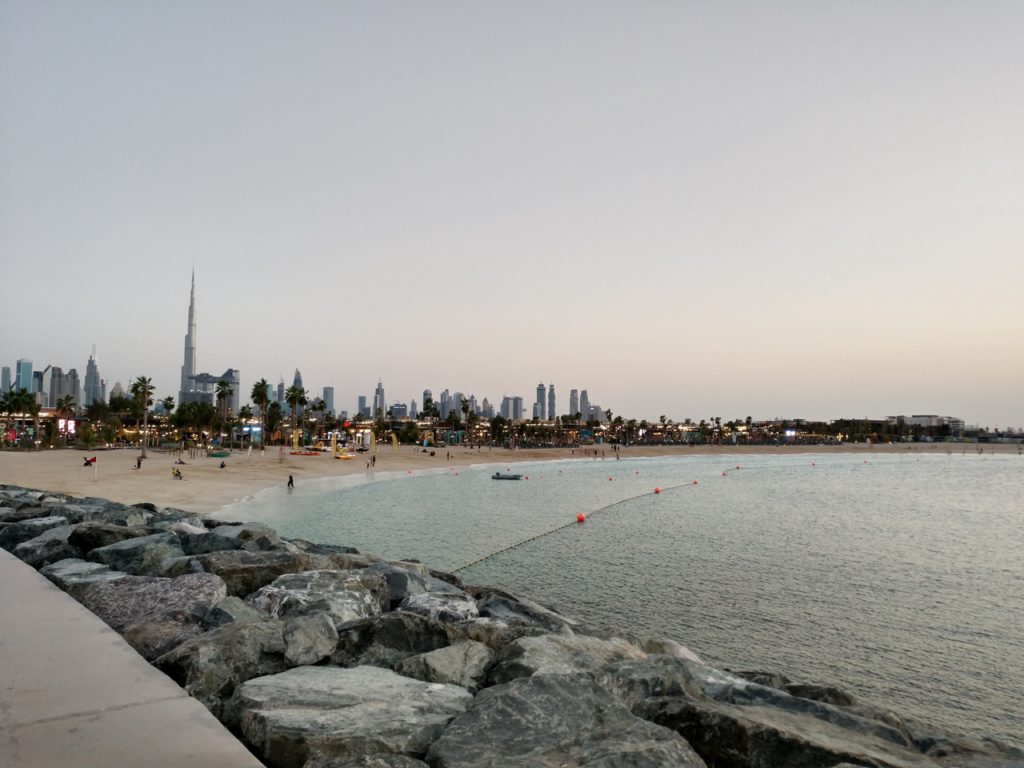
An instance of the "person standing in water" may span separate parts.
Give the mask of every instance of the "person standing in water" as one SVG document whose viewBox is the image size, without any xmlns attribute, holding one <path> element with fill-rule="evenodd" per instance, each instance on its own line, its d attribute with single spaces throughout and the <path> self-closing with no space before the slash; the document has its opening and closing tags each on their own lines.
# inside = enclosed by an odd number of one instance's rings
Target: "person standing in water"
<svg viewBox="0 0 1024 768">
<path fill-rule="evenodd" d="M 287 486 L 290 489 L 294 488 L 294 483 L 293 476 L 289 474 Z"/>
</svg>

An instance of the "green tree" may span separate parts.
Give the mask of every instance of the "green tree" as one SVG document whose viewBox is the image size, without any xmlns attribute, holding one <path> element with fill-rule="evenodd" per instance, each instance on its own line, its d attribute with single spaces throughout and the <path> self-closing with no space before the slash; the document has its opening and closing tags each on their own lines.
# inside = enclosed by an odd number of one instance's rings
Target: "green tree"
<svg viewBox="0 0 1024 768">
<path fill-rule="evenodd" d="M 74 396 L 70 395 L 64 395 L 58 399 L 55 409 L 57 417 L 65 420 L 65 424 L 75 416 L 77 408 Z M 64 441 L 66 445 L 67 425 L 63 431 Z"/>
<path fill-rule="evenodd" d="M 261 448 L 265 442 L 265 435 L 267 411 L 268 405 L 270 401 L 270 385 L 264 377 L 254 384 L 251 391 L 250 398 L 253 404 L 259 409 L 261 432 Z"/>
<path fill-rule="evenodd" d="M 292 385 L 285 391 L 285 399 L 291 409 L 291 419 L 292 431 L 294 432 L 298 423 L 299 409 L 307 404 L 307 393 L 305 389 Z"/>
<path fill-rule="evenodd" d="M 276 432 L 283 419 L 282 408 L 278 402 L 274 401 L 267 406 L 264 419 L 265 423 L 265 431 L 264 436 L 267 434 L 272 434 Z"/>
<path fill-rule="evenodd" d="M 149 407 L 153 404 L 152 396 L 155 389 L 149 377 L 140 376 L 135 379 L 130 388 L 132 395 L 137 407 L 141 408 L 143 421 L 142 432 L 142 450 L 141 454 L 142 458 L 146 458 L 146 454 Z"/>
</svg>

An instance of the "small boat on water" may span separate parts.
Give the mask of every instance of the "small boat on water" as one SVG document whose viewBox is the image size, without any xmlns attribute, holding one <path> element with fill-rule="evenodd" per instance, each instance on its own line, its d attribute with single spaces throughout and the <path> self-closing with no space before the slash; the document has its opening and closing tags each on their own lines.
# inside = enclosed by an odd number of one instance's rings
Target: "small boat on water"
<svg viewBox="0 0 1024 768">
<path fill-rule="evenodd" d="M 491 477 L 491 479 L 496 480 L 521 480 L 523 476 L 522 474 L 508 474 L 499 472 L 495 472 Z"/>
</svg>

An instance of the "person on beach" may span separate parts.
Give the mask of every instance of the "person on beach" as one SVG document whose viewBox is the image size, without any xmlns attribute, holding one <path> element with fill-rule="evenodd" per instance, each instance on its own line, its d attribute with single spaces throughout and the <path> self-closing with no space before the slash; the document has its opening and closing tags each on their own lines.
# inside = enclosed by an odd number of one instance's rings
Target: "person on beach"
<svg viewBox="0 0 1024 768">
<path fill-rule="evenodd" d="M 222 461 L 221 460 L 219 467 L 222 469 L 226 467 L 226 462 Z"/>
<path fill-rule="evenodd" d="M 287 486 L 290 489 L 294 488 L 294 483 L 293 476 L 289 474 Z"/>
<path fill-rule="evenodd" d="M 141 468 L 142 464 L 142 458 L 140 455 L 137 459 L 136 464 L 136 470 L 142 469 Z"/>
</svg>

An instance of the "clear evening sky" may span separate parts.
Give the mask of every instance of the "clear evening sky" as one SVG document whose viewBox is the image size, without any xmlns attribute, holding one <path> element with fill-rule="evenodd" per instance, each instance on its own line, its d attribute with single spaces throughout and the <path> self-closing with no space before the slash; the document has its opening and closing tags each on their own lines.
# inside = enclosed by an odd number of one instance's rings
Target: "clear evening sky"
<svg viewBox="0 0 1024 768">
<path fill-rule="evenodd" d="M 289 382 L 297 366 L 312 393 L 333 384 L 338 408 L 349 409 L 382 378 L 390 401 L 420 400 L 423 387 L 491 398 L 519 394 L 530 404 L 537 382 L 555 383 L 562 413 L 572 387 L 627 418 L 863 417 L 934 412 L 993 427 L 1024 426 L 1024 3 L 1018 2 L 416 2 L 0 1 L 0 365 L 22 357 L 83 372 L 93 343 L 107 382 L 151 375 L 159 397 L 177 394 L 192 264 L 197 270 L 199 371 L 240 368 L 245 400 L 255 378 Z"/>
</svg>

